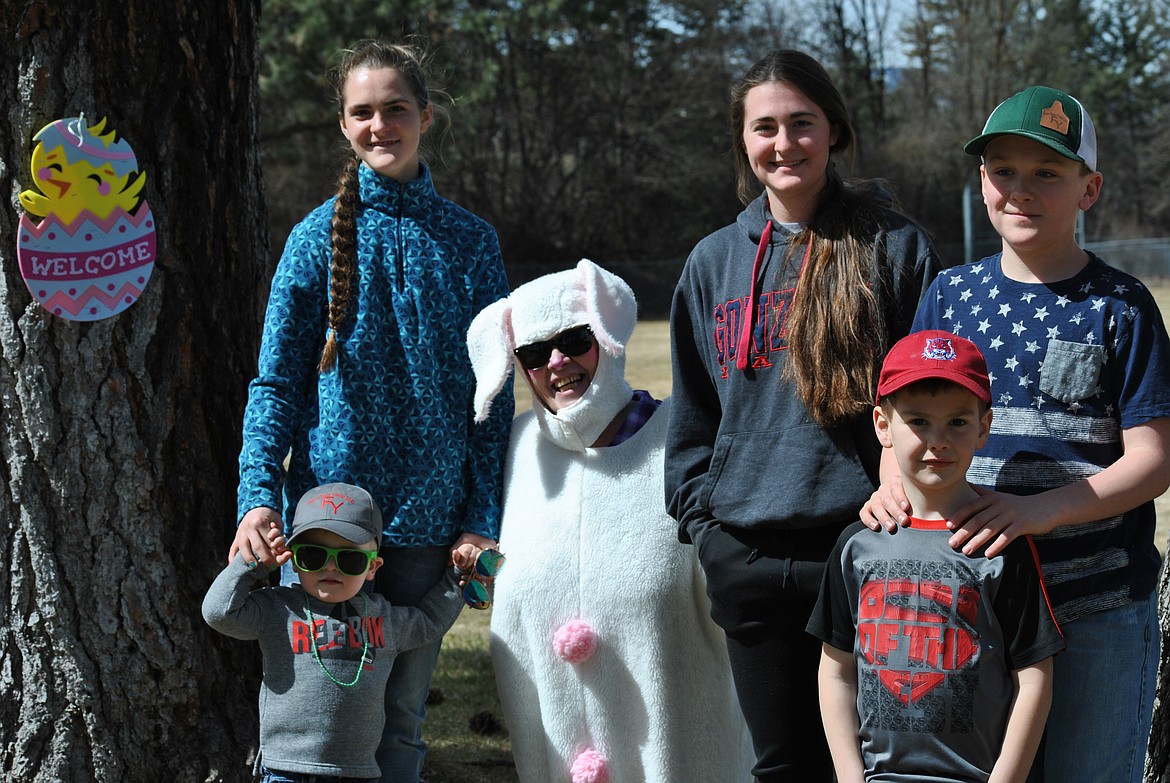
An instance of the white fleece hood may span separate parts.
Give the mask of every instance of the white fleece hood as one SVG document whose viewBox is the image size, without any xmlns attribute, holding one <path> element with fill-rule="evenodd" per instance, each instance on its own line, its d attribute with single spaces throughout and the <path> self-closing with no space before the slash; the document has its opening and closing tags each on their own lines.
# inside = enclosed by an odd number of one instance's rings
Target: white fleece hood
<svg viewBox="0 0 1170 783">
<path fill-rule="evenodd" d="M 580 324 L 589 326 L 599 346 L 597 369 L 588 389 L 576 403 L 553 414 L 534 393 L 533 410 L 543 433 L 556 444 L 568 450 L 582 451 L 592 445 L 632 397 L 632 389 L 624 378 L 625 346 L 636 324 L 636 301 L 630 287 L 620 278 L 583 258 L 574 269 L 546 275 L 516 288 L 511 295 L 488 306 L 474 318 L 468 331 L 468 349 L 476 379 L 474 402 L 476 423 L 487 419 L 492 402 L 519 364 L 513 352 L 516 347 L 546 340 Z"/>
</svg>

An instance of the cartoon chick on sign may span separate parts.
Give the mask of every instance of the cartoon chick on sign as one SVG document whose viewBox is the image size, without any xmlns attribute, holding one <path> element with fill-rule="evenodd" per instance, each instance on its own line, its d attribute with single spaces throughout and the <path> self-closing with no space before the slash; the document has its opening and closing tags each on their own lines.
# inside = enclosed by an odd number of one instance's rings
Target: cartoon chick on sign
<svg viewBox="0 0 1170 783">
<path fill-rule="evenodd" d="M 130 213 L 138 206 L 141 192 L 146 182 L 145 175 L 137 173 L 137 162 L 133 152 L 125 141 L 115 141 L 113 132 L 102 136 L 106 118 L 86 129 L 78 118 L 72 131 L 60 128 L 60 122 L 46 126 L 34 139 L 37 143 L 33 151 L 30 165 L 34 184 L 40 192 L 29 189 L 20 193 L 19 200 L 27 212 L 43 217 L 53 214 L 63 223 L 70 225 L 84 210 L 103 220 L 117 207 Z"/>
<path fill-rule="evenodd" d="M 155 227 L 151 211 L 142 196 L 146 180 L 128 143 L 106 128 L 106 119 L 88 127 L 83 116 L 52 121 L 35 136 L 30 165 L 33 187 L 18 194 L 26 213 L 21 218 L 17 249 L 21 272 L 34 298 L 51 313 L 70 320 L 91 321 L 116 315 L 138 299 L 151 273 L 156 253 Z M 36 223 L 29 215 L 43 218 Z"/>
</svg>

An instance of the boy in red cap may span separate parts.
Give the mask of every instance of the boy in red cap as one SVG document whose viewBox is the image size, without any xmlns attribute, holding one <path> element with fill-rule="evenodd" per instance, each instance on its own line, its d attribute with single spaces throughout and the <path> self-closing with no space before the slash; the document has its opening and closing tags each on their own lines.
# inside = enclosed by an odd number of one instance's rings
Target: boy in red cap
<svg viewBox="0 0 1170 783">
<path fill-rule="evenodd" d="M 949 515 L 978 495 L 965 478 L 975 452 L 986 442 L 991 425 L 990 383 L 984 358 L 972 342 L 944 331 L 921 331 L 899 340 L 887 355 L 879 379 L 874 425 L 880 443 L 895 456 L 915 516 L 896 536 L 876 536 L 860 521 L 843 531 L 828 561 L 820 596 L 807 629 L 824 642 L 819 677 L 821 712 L 838 781 L 848 783 L 876 780 L 987 781 L 1024 783 L 1039 743 L 1051 700 L 1052 655 L 1065 646 L 1050 610 L 1030 537 L 1020 537 L 993 558 L 950 548 Z"/>
</svg>

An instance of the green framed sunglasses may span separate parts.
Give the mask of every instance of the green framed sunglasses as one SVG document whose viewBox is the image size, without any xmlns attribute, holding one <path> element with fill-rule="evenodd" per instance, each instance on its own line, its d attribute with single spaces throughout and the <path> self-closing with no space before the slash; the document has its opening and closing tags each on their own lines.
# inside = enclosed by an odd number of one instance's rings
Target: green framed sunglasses
<svg viewBox="0 0 1170 783">
<path fill-rule="evenodd" d="M 298 570 L 308 573 L 318 572 L 324 569 L 332 557 L 338 571 L 347 576 L 360 576 L 367 572 L 372 561 L 378 555 L 377 551 L 353 548 L 335 548 L 309 543 L 293 543 L 290 548 L 293 554 L 292 561 Z"/>
</svg>

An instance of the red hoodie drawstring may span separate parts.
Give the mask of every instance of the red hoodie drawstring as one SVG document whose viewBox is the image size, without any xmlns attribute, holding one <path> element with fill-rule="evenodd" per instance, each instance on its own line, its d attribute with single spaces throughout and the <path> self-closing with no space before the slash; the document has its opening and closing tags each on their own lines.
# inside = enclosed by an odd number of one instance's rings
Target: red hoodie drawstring
<svg viewBox="0 0 1170 783">
<path fill-rule="evenodd" d="M 740 315 L 743 323 L 737 345 L 735 362 L 738 370 L 743 371 L 747 368 L 751 342 L 751 335 L 756 305 L 756 282 L 761 261 L 769 244 L 772 231 L 772 221 L 768 220 L 763 230 L 753 265 L 747 306 L 746 311 Z"/>
<path fill-rule="evenodd" d="M 746 313 L 742 314 L 743 324 L 737 345 L 735 363 L 738 370 L 742 371 L 746 370 L 751 346 L 751 335 L 756 307 L 756 299 L 755 290 L 759 267 L 769 243 L 773 225 L 770 219 L 763 230 L 753 266 L 751 282 Z M 805 253 L 801 265 L 801 272 L 811 253 L 812 237 L 810 236 L 806 246 Z"/>
</svg>

